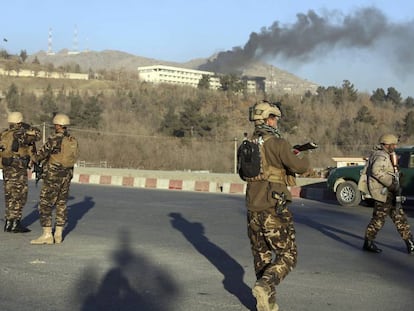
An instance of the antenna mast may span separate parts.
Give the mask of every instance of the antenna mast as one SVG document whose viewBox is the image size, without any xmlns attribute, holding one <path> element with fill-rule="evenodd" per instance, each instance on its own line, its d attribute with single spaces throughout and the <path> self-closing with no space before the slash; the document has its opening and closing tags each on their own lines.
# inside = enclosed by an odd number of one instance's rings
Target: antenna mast
<svg viewBox="0 0 414 311">
<path fill-rule="evenodd" d="M 49 28 L 48 41 L 48 50 L 47 55 L 54 55 L 55 53 L 53 52 L 52 45 L 52 28 Z"/>
<path fill-rule="evenodd" d="M 73 50 L 68 52 L 68 54 L 75 55 L 75 54 L 79 54 L 78 47 L 78 34 L 77 25 L 75 25 L 74 33 L 73 44 Z"/>
</svg>

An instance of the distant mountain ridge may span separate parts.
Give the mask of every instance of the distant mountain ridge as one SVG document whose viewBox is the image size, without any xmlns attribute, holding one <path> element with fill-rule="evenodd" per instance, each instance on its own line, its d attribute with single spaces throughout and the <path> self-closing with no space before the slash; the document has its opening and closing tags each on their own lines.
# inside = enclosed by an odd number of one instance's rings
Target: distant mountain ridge
<svg viewBox="0 0 414 311">
<path fill-rule="evenodd" d="M 139 67 L 144 66 L 157 65 L 159 64 L 194 69 L 198 69 L 199 67 L 215 57 L 214 55 L 209 58 L 204 58 L 193 59 L 182 63 L 159 60 L 135 55 L 120 51 L 110 50 L 106 50 L 98 52 L 94 51 L 87 51 L 76 53 L 70 52 L 67 50 L 62 50 L 50 56 L 45 50 L 29 56 L 27 61 L 31 62 L 36 56 L 41 64 L 46 64 L 50 63 L 57 67 L 69 64 L 78 64 L 85 73 L 90 69 L 94 71 L 105 70 L 117 70 L 121 69 L 133 72 Z M 302 93 L 307 90 L 315 91 L 318 86 L 317 84 L 300 78 L 288 72 L 271 65 L 260 62 L 257 62 L 246 67 L 242 73 L 244 75 L 265 77 L 268 82 L 272 82 L 271 86 L 277 89 L 293 93 Z"/>
</svg>

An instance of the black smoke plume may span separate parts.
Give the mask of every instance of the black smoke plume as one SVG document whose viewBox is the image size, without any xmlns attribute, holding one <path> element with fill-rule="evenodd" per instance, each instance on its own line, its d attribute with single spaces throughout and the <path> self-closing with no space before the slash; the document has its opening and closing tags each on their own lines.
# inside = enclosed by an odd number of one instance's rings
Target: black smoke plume
<svg viewBox="0 0 414 311">
<path fill-rule="evenodd" d="M 374 53 L 384 55 L 386 61 L 392 63 L 396 70 L 412 70 L 414 66 L 414 51 L 412 44 L 414 37 L 414 21 L 398 24 L 390 23 L 385 15 L 378 8 L 371 7 L 358 10 L 352 14 L 345 16 L 337 12 L 331 13 L 324 17 L 320 16 L 311 10 L 306 14 L 297 14 L 297 21 L 291 26 L 281 26 L 277 21 L 271 26 L 267 28 L 262 28 L 260 33 L 253 32 L 244 47 L 235 47 L 231 51 L 219 52 L 216 57 L 200 67 L 200 69 L 214 72 L 227 73 L 236 73 L 241 71 L 252 62 L 273 59 L 277 57 L 299 63 L 305 63 L 317 58 L 323 58 L 325 54 L 338 48 L 345 49 L 370 49 Z"/>
</svg>

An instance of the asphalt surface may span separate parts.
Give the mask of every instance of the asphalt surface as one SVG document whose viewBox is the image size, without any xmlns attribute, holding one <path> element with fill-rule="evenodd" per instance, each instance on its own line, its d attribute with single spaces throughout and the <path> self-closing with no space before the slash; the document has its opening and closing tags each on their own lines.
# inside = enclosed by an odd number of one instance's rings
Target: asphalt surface
<svg viewBox="0 0 414 311">
<path fill-rule="evenodd" d="M 80 310 L 84 311 L 101 310 L 175 310 L 179 311 L 202 310 L 255 310 L 255 303 L 251 293 L 254 276 L 249 243 L 246 233 L 244 196 L 236 195 L 141 189 L 73 184 L 68 204 L 69 219 L 64 242 L 59 245 L 31 246 L 29 242 L 41 233 L 36 209 L 39 191 L 30 181 L 30 193 L 23 222 L 33 230 L 26 234 L 1 233 L 0 244 L 0 311 L 19 310 Z M 297 198 L 290 207 L 295 216 L 299 254 L 298 265 L 278 288 L 278 301 L 281 311 L 369 310 L 382 311 L 412 311 L 414 302 L 414 257 L 405 254 L 405 246 L 389 219 L 378 237 L 378 243 L 384 252 L 378 255 L 361 251 L 364 230 L 372 211 L 367 207 L 344 209 L 334 202 L 323 202 Z M 409 211 L 409 222 L 414 225 L 413 214 Z M 0 200 L 5 200 L 1 189 Z M 2 203 L 0 213 L 4 213 Z"/>
</svg>

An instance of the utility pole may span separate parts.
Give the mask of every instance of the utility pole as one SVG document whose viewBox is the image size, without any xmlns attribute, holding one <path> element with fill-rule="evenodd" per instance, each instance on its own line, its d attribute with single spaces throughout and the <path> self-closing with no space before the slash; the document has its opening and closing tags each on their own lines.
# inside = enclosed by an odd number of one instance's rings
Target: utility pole
<svg viewBox="0 0 414 311">
<path fill-rule="evenodd" d="M 46 126 L 44 121 L 43 123 L 42 138 L 43 145 L 46 141 L 46 132 L 45 134 Z"/>
<path fill-rule="evenodd" d="M 234 139 L 234 174 L 237 174 L 237 155 L 238 143 L 237 143 L 238 141 L 236 137 Z"/>
</svg>

